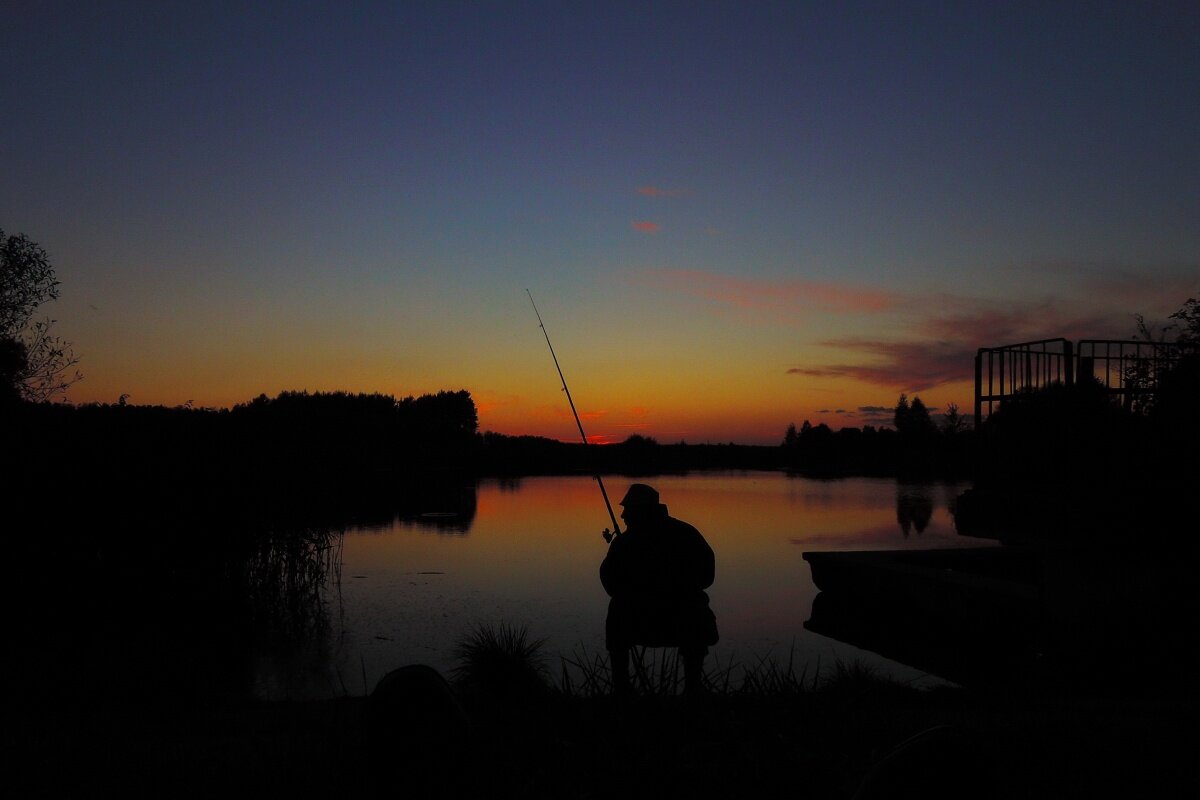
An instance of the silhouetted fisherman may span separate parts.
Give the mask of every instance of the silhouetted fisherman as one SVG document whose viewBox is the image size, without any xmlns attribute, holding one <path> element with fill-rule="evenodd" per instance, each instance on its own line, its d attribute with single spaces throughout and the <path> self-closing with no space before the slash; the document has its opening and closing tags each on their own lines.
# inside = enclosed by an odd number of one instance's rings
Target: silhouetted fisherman
<svg viewBox="0 0 1200 800">
<path fill-rule="evenodd" d="M 686 692 L 692 693 L 701 689 L 702 665 L 709 647 L 718 641 L 716 622 L 705 590 L 714 582 L 715 558 L 712 550 L 695 527 L 668 515 L 667 507 L 659 502 L 658 492 L 646 484 L 632 484 L 621 503 L 627 530 L 613 541 L 600 568 L 601 581 L 611 598 L 606 625 L 606 643 L 610 654 L 614 692 L 625 693 L 630 690 L 629 651 L 632 646 L 677 647 L 684 663 Z"/>
</svg>

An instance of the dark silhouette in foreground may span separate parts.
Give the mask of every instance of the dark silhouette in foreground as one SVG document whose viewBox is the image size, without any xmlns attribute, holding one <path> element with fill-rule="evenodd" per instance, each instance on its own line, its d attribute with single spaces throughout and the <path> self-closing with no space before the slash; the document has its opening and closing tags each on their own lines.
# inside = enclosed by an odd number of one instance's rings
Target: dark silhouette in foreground
<svg viewBox="0 0 1200 800">
<path fill-rule="evenodd" d="M 606 625 L 606 646 L 610 653 L 614 693 L 630 692 L 629 653 L 632 646 L 677 647 L 684 663 L 686 692 L 693 693 L 701 691 L 702 666 L 709 647 L 718 641 L 716 622 L 705 590 L 714 583 L 715 557 L 709 545 L 694 527 L 670 516 L 657 491 L 645 484 L 632 484 L 621 503 L 627 531 L 614 539 L 600 568 L 601 581 L 611 598 Z"/>
</svg>

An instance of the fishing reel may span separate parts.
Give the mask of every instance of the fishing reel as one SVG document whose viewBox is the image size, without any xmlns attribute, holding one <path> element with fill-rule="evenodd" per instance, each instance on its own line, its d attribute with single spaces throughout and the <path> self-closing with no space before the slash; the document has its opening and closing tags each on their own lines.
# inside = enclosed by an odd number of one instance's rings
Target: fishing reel
<svg viewBox="0 0 1200 800">
<path fill-rule="evenodd" d="M 615 534 L 607 528 L 605 528 L 602 533 L 602 535 L 606 543 L 611 543 L 615 537 Z"/>
</svg>

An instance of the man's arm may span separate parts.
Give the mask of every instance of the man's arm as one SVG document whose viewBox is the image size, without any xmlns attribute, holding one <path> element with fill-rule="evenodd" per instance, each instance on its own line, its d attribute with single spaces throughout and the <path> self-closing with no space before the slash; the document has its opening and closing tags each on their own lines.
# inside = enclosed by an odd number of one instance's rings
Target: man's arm
<svg viewBox="0 0 1200 800">
<path fill-rule="evenodd" d="M 701 590 L 708 589 L 715 581 L 715 554 L 702 535 L 697 532 L 696 561 L 696 575 Z"/>
<path fill-rule="evenodd" d="M 600 578 L 603 586 L 609 595 L 613 596 L 626 590 L 629 582 L 629 568 L 626 550 L 628 542 L 624 537 L 617 537 L 609 546 L 607 553 L 600 566 Z"/>
<path fill-rule="evenodd" d="M 677 520 L 673 520 L 675 526 L 674 539 L 675 557 L 677 561 L 675 583 L 679 589 L 689 591 L 703 591 L 713 584 L 715 577 L 715 554 L 702 535 L 693 525 Z"/>
</svg>

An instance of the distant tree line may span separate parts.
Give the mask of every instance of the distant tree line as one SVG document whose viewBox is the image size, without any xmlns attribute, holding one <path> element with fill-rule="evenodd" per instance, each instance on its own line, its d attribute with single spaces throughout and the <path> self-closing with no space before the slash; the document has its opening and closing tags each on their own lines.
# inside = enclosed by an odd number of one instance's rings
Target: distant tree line
<svg viewBox="0 0 1200 800">
<path fill-rule="evenodd" d="M 954 403 L 949 405 L 939 424 L 934 421 L 927 407 L 918 395 L 910 399 L 902 393 L 893 412 L 894 428 L 867 426 L 861 427 L 844 427 L 835 432 L 826 424 L 813 425 L 806 419 L 798 430 L 793 422 L 788 428 L 781 443 L 786 467 L 807 474 L 833 476 L 862 475 L 925 477 L 959 477 L 968 475 L 974 435 Z"/>
<path fill-rule="evenodd" d="M 11 479 L 14 497 L 70 497 L 75 503 L 123 507 L 126 514 L 156 514 L 165 506 L 184 511 L 202 510 L 206 504 L 232 505 L 254 513 L 269 506 L 302 508 L 323 505 L 362 505 L 364 498 L 401 494 L 420 484 L 445 483 L 445 479 L 472 472 L 479 446 L 477 411 L 469 392 L 461 390 L 398 399 L 380 394 L 284 392 L 271 399 L 264 395 L 229 409 L 133 405 L 124 396 L 114 404 L 21 403 L 8 410 L 6 447 L 20 466 Z"/>
<path fill-rule="evenodd" d="M 777 469 L 783 466 L 779 447 L 733 444 L 689 444 L 682 442 L 662 445 L 653 438 L 634 433 L 621 443 L 600 446 L 571 443 L 536 436 L 511 436 L 489 432 L 482 434 L 479 467 L 484 474 L 507 475 L 582 473 L 618 473 L 628 475 L 647 475 L 684 472 L 696 469 Z"/>
</svg>

